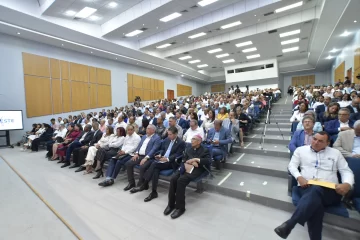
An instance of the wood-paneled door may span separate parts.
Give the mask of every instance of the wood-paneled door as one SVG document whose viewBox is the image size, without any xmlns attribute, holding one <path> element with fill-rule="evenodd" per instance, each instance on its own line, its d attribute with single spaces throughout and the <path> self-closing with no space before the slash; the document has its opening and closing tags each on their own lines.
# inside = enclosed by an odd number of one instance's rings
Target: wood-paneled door
<svg viewBox="0 0 360 240">
<path fill-rule="evenodd" d="M 168 88 L 167 93 L 167 99 L 173 100 L 174 98 L 174 90 L 169 90 Z"/>
</svg>

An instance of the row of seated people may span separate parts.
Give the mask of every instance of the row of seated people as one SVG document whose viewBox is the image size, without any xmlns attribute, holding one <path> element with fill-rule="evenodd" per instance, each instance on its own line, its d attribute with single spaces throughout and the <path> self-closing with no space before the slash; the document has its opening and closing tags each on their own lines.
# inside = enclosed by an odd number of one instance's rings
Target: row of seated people
<svg viewBox="0 0 360 240">
<path fill-rule="evenodd" d="M 297 125 L 298 129 L 294 133 L 289 145 L 289 149 L 291 153 L 291 160 L 288 167 L 289 171 L 293 177 L 292 197 L 296 210 L 290 219 L 275 229 L 275 231 L 280 237 L 285 238 L 289 235 L 297 223 L 303 225 L 307 222 L 310 239 L 322 239 L 322 225 L 324 213 L 327 212 L 349 218 L 349 214 L 344 206 L 341 204 L 342 198 L 346 199 L 347 205 L 352 204 L 360 213 L 360 188 L 353 183 L 360 181 L 360 167 L 359 156 L 360 150 L 357 146 L 357 135 L 360 135 L 360 120 L 354 123 L 349 121 L 350 116 L 350 112 L 348 108 L 341 108 L 338 115 L 338 119 L 326 121 L 324 125 L 316 121 L 316 113 L 313 111 L 301 111 L 305 114 L 299 118 L 301 122 Z M 333 184 L 332 188 L 323 187 L 315 182 L 327 182 Z M 333 149 L 330 146 L 332 141 L 335 141 Z M 305 106 L 299 106 L 300 109 Z"/>
</svg>

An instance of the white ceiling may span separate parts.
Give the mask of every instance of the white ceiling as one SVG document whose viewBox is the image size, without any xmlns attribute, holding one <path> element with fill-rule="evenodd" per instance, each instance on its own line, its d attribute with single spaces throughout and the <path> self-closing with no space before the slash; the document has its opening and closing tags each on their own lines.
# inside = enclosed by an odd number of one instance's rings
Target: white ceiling
<svg viewBox="0 0 360 240">
<path fill-rule="evenodd" d="M 69 10 L 76 12 L 78 12 L 85 7 L 90 7 L 98 10 L 92 15 L 99 17 L 98 21 L 93 21 L 89 18 L 77 20 L 76 21 L 93 23 L 96 24 L 102 24 L 106 22 L 137 4 L 143 0 L 55 0 L 53 4 L 52 4 L 45 10 L 43 14 L 49 16 L 71 20 L 74 19 L 74 16 L 68 16 L 64 13 Z M 112 8 L 108 4 L 114 2 L 118 4 L 116 7 Z"/>
<path fill-rule="evenodd" d="M 216 81 L 225 79 L 223 67 L 233 63 L 223 64 L 222 60 L 235 59 L 235 64 L 248 61 L 256 61 L 277 57 L 281 74 L 297 71 L 331 68 L 333 60 L 325 59 L 333 48 L 342 49 L 353 37 L 338 37 L 345 29 L 350 32 L 358 31 L 360 22 L 354 23 L 360 4 L 360 0 L 304 0 L 303 6 L 279 13 L 264 15 L 277 9 L 300 1 L 296 0 L 220 0 L 205 7 L 197 5 L 198 0 L 40 0 L 28 0 L 1 0 L 0 5 L 0 31 L 14 36 L 20 28 L 27 33 L 18 37 L 22 37 L 56 46 L 64 42 L 68 43 L 63 47 L 76 51 L 88 53 L 92 49 L 97 49 L 93 54 L 103 57 L 132 64 L 140 63 L 144 66 L 177 75 L 184 74 L 186 78 L 198 81 Z M 101 17 L 99 21 L 76 20 L 63 14 L 69 10 L 78 11 L 87 6 L 99 9 L 94 15 Z M 188 10 L 181 17 L 166 23 L 160 22 L 159 19 L 174 12 Z M 143 27 L 148 28 L 137 37 L 123 38 L 124 34 Z M 302 29 L 300 34 L 282 38 L 278 34 L 296 29 Z M 220 26 L 236 21 L 242 21 L 241 25 L 224 30 L 218 30 Z M 301 42 L 282 46 L 280 42 L 299 37 Z M 282 49 L 299 45 L 299 51 L 282 53 Z M 252 40 L 253 45 L 237 48 L 234 44 Z M 194 39 L 187 37 L 200 32 L 207 32 L 206 36 Z M 157 49 L 156 46 L 172 42 L 177 43 L 165 49 Z M 186 51 L 193 58 L 182 61 L 178 60 Z M 244 53 L 240 50 L 256 46 L 256 52 Z M 222 52 L 210 54 L 206 51 L 217 48 L 222 48 Z M 260 53 L 260 58 L 248 60 L 246 56 Z M 219 59 L 214 56 L 229 52 L 229 57 Z M 208 64 L 202 73 L 198 73 L 200 64 Z M 109 8 L 108 4 L 113 1 L 118 3 L 117 8 Z M 200 63 L 188 64 L 189 60 L 201 59 Z M 275 33 L 267 33 L 276 29 Z"/>
</svg>

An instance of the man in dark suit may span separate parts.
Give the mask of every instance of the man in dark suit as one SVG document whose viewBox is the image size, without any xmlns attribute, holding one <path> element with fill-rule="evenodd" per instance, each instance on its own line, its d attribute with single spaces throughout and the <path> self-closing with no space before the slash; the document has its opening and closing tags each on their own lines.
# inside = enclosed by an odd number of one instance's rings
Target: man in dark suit
<svg viewBox="0 0 360 240">
<path fill-rule="evenodd" d="M 220 160 L 224 160 L 226 157 L 228 150 L 228 144 L 232 143 L 232 140 L 230 131 L 224 127 L 222 127 L 222 121 L 220 120 L 215 120 L 214 123 L 214 128 L 211 128 L 208 133 L 206 142 L 208 143 L 210 147 L 211 157 L 212 158 L 217 161 L 217 167 L 219 168 L 218 163 L 220 163 Z"/>
<path fill-rule="evenodd" d="M 157 192 L 157 188 L 160 171 L 172 169 L 176 170 L 179 166 L 176 161 L 182 154 L 185 149 L 185 143 L 182 139 L 178 137 L 178 131 L 176 127 L 170 127 L 167 131 L 168 136 L 164 141 L 161 146 L 160 150 L 155 157 L 155 161 L 153 161 L 151 165 L 144 175 L 144 183 L 139 187 L 133 188 L 130 192 L 134 193 L 145 190 L 149 187 L 148 184 L 152 178 L 152 191 L 148 197 L 143 201 L 147 202 L 150 201 L 158 196 Z"/>
<path fill-rule="evenodd" d="M 341 108 L 339 111 L 338 115 L 338 119 L 333 120 L 326 122 L 325 121 L 324 130 L 331 136 L 331 140 L 334 142 L 336 139 L 339 132 L 349 130 L 353 128 L 354 123 L 351 119 L 350 121 L 350 112 L 348 108 Z"/>
<path fill-rule="evenodd" d="M 91 132 L 91 135 L 93 135 L 92 139 L 89 143 L 85 145 L 80 148 L 75 149 L 73 153 L 73 160 L 74 166 L 71 167 L 80 167 L 74 172 L 79 172 L 85 170 L 85 167 L 81 166 L 85 163 L 85 158 L 87 154 L 89 147 L 93 146 L 101 139 L 103 134 L 99 129 L 99 123 L 95 122 L 92 124 L 93 130 L 93 132 Z"/>
<path fill-rule="evenodd" d="M 148 125 L 146 131 L 146 135 L 143 136 L 136 150 L 135 149 L 135 154 L 130 161 L 126 162 L 125 166 L 127 170 L 127 175 L 129 184 L 124 188 L 125 192 L 135 187 L 134 168 L 136 165 L 140 165 L 140 173 L 138 185 L 140 187 L 143 183 L 143 177 L 145 172 L 150 166 L 154 158 L 155 154 L 159 149 L 161 144 L 161 139 L 156 133 L 155 135 L 156 127 L 153 125 Z"/>
<path fill-rule="evenodd" d="M 187 122 L 187 121 L 182 118 L 181 117 L 181 112 L 179 111 L 177 111 L 175 115 L 176 119 L 176 121 L 177 125 L 178 125 L 183 129 L 183 133 L 187 132 L 186 131 L 189 127 L 188 123 Z"/>
<path fill-rule="evenodd" d="M 350 112 L 350 114 L 352 114 L 360 112 L 359 110 L 359 106 L 360 98 L 356 97 L 352 99 L 352 103 L 345 108 L 348 108 Z"/>
<path fill-rule="evenodd" d="M 153 112 L 150 112 L 149 115 L 150 116 L 149 120 L 149 124 L 151 124 L 155 126 L 157 125 L 157 118 L 156 120 L 155 116 Z"/>
<path fill-rule="evenodd" d="M 329 97 L 325 97 L 324 100 L 324 104 L 322 105 L 317 106 L 315 112 L 316 110 L 317 121 L 320 121 L 319 117 L 320 115 L 320 113 L 325 112 L 327 109 L 327 107 L 331 101 L 331 98 Z"/>
<path fill-rule="evenodd" d="M 181 216 L 185 211 L 185 191 L 186 187 L 189 183 L 202 175 L 206 170 L 204 166 L 208 168 L 211 162 L 210 156 L 209 152 L 207 148 L 201 145 L 202 141 L 202 138 L 199 134 L 194 136 L 191 140 L 191 147 L 186 148 L 183 159 L 183 163 L 180 168 L 171 178 L 170 183 L 168 205 L 164 211 L 164 215 L 168 215 L 172 212 L 171 218 L 175 219 Z M 174 208 L 176 210 L 173 212 Z"/>
<path fill-rule="evenodd" d="M 60 167 L 63 168 L 69 166 L 70 166 L 70 159 L 71 155 L 75 149 L 79 148 L 88 144 L 89 144 L 93 137 L 93 135 L 91 131 L 92 126 L 88 124 L 88 125 L 85 126 L 84 130 L 79 137 L 70 144 L 66 151 L 66 158 L 58 163 L 65 163 Z"/>
<path fill-rule="evenodd" d="M 313 117 L 309 116 L 305 116 L 302 120 L 303 128 L 305 129 L 295 131 L 293 136 L 288 146 L 288 148 L 291 154 L 292 153 L 296 150 L 296 148 L 306 145 L 310 145 L 312 140 L 312 137 L 314 134 L 313 128 L 315 123 L 315 119 Z"/>
</svg>

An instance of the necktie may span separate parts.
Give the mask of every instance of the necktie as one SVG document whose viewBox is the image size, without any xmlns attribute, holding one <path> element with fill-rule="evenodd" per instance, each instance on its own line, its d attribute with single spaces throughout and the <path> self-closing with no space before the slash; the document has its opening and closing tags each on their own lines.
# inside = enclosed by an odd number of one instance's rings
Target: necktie
<svg viewBox="0 0 360 240">
<path fill-rule="evenodd" d="M 177 124 L 179 124 L 179 118 L 177 121 Z"/>
<path fill-rule="evenodd" d="M 173 141 L 171 141 L 171 142 L 164 156 L 164 157 L 168 158 L 170 155 L 171 150 L 173 145 Z"/>
<path fill-rule="evenodd" d="M 232 121 L 230 119 L 229 130 L 233 129 L 232 128 Z"/>
</svg>

